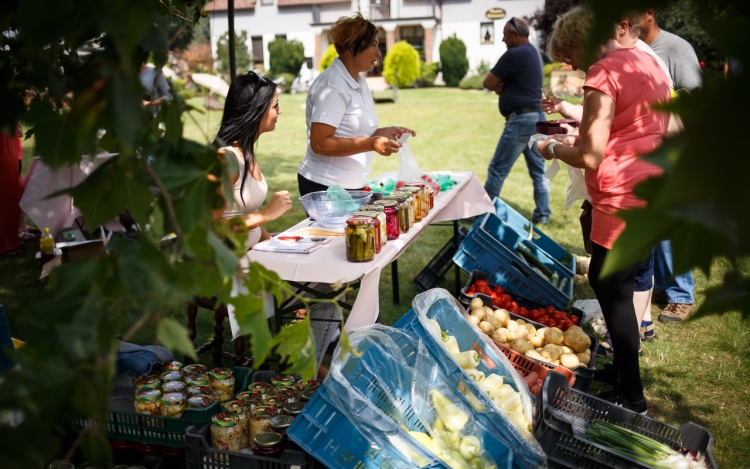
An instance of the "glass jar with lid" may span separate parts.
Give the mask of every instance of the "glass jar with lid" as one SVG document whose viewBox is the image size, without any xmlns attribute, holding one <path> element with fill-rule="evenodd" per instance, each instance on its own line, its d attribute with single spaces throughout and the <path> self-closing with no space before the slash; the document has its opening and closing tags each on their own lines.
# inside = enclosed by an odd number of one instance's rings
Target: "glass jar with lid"
<svg viewBox="0 0 750 469">
<path fill-rule="evenodd" d="M 408 232 L 413 224 L 413 209 L 408 194 L 398 193 L 400 195 L 392 194 L 387 196 L 385 200 L 392 200 L 397 202 L 399 207 L 399 213 L 398 211 L 400 233 L 404 234 Z"/>
<path fill-rule="evenodd" d="M 310 387 L 317 388 L 322 384 L 322 380 L 317 379 L 313 378 L 306 381 L 301 381 L 298 383 L 298 387 L 301 391 Z"/>
<path fill-rule="evenodd" d="M 186 375 L 190 374 L 201 375 L 206 375 L 208 371 L 207 367 L 201 364 L 190 364 L 192 365 L 187 365 L 183 367 L 181 371 Z"/>
<path fill-rule="evenodd" d="M 295 376 L 287 375 L 284 376 L 278 375 L 271 378 L 271 383 L 274 387 L 289 386 L 294 386 L 298 380 Z"/>
<path fill-rule="evenodd" d="M 294 417 L 289 415 L 281 414 L 283 415 L 278 415 L 271 418 L 268 430 L 270 432 L 276 433 L 281 435 L 283 439 L 283 443 L 282 443 L 284 447 L 289 447 L 290 440 L 287 435 L 287 429 L 291 426 L 294 421 Z"/>
<path fill-rule="evenodd" d="M 300 402 L 292 402 L 294 403 L 289 403 L 283 406 L 282 411 L 285 415 L 289 415 L 295 417 L 301 413 L 305 405 L 304 403 Z"/>
<path fill-rule="evenodd" d="M 211 446 L 225 451 L 240 452 L 240 447 L 241 429 L 235 416 L 224 413 L 220 413 L 212 417 L 211 426 Z M 229 461 L 228 455 L 219 453 L 213 453 L 214 459 L 220 461 Z"/>
<path fill-rule="evenodd" d="M 139 414 L 148 415 L 161 415 L 161 408 L 162 404 L 161 400 L 162 394 L 160 390 L 156 389 L 142 389 L 144 390 L 137 391 L 135 395 L 135 412 Z"/>
<path fill-rule="evenodd" d="M 180 371 L 174 370 L 176 371 L 168 371 L 161 373 L 160 378 L 162 383 L 170 381 L 183 381 L 185 375 Z"/>
<path fill-rule="evenodd" d="M 379 254 L 382 248 L 381 231 L 380 221 L 378 216 L 378 212 L 372 211 L 358 211 L 353 214 L 353 217 L 367 217 L 372 218 L 373 222 L 374 230 L 374 234 L 375 254 Z"/>
<path fill-rule="evenodd" d="M 318 388 L 308 388 L 306 389 L 300 393 L 299 398 L 301 403 L 307 403 L 314 395 Z"/>
<path fill-rule="evenodd" d="M 224 411 L 229 414 L 237 417 L 238 424 L 241 429 L 240 448 L 245 448 L 250 446 L 250 429 L 251 407 L 249 403 L 241 400 L 233 400 L 225 403 L 223 406 Z"/>
<path fill-rule="evenodd" d="M 173 392 L 164 394 L 161 399 L 162 400 L 161 415 L 167 417 L 176 418 L 180 418 L 187 408 L 187 398 L 186 394 L 178 392 Z"/>
<path fill-rule="evenodd" d="M 254 454 L 272 458 L 279 458 L 282 454 L 284 450 L 283 437 L 277 433 L 269 432 L 264 432 L 259 434 L 255 437 L 251 448 Z"/>
<path fill-rule="evenodd" d="M 184 365 L 181 362 L 177 361 L 172 361 L 165 364 L 161 367 L 161 371 L 163 372 L 172 371 L 178 371 L 182 370 Z"/>
<path fill-rule="evenodd" d="M 215 402 L 223 403 L 230 400 L 234 393 L 235 379 L 232 370 L 225 368 L 214 368 L 209 373 L 209 381 L 212 388 L 212 396 Z"/>
<path fill-rule="evenodd" d="M 251 410 L 253 409 L 262 402 L 262 396 L 260 393 L 252 391 L 245 391 L 236 395 L 236 399 L 244 401 L 251 406 Z"/>
<path fill-rule="evenodd" d="M 395 200 L 382 200 L 375 203 L 382 208 L 386 219 L 386 234 L 387 240 L 397 240 L 401 233 L 399 222 L 399 203 Z"/>
<path fill-rule="evenodd" d="M 286 403 L 297 402 L 297 397 L 299 390 L 296 385 L 294 386 L 284 386 L 276 387 L 275 391 L 276 391 L 277 395 L 286 397 Z"/>
<path fill-rule="evenodd" d="M 209 380 L 207 375 L 195 374 L 188 374 L 184 376 L 184 380 L 188 387 L 199 386 L 206 386 L 210 384 Z"/>
<path fill-rule="evenodd" d="M 181 381 L 169 381 L 162 384 L 162 390 L 163 394 L 172 393 L 178 393 L 187 394 L 187 386 L 185 382 Z"/>
<path fill-rule="evenodd" d="M 374 211 L 378 213 L 378 218 L 380 222 L 380 231 L 381 245 L 385 245 L 388 239 L 387 226 L 387 217 L 385 213 L 385 208 L 381 205 L 366 205 L 361 208 L 362 211 Z"/>
<path fill-rule="evenodd" d="M 278 414 L 277 408 L 272 406 L 261 405 L 252 410 L 252 414 L 250 422 L 250 437 L 251 441 L 254 441 L 255 437 L 259 434 L 267 431 L 271 417 Z"/>
<path fill-rule="evenodd" d="M 187 399 L 188 408 L 201 410 L 207 408 L 213 404 L 213 400 L 211 396 L 207 394 L 197 394 L 193 395 L 190 395 Z"/>
<path fill-rule="evenodd" d="M 345 229 L 346 257 L 349 262 L 368 262 L 374 260 L 375 252 L 374 227 L 372 218 L 362 217 L 352 217 L 347 220 Z"/>
<path fill-rule="evenodd" d="M 427 216 L 431 207 L 430 202 L 430 188 L 428 184 L 423 182 L 413 182 L 411 183 L 407 183 L 405 187 L 418 187 L 420 190 L 420 194 L 422 205 L 422 210 L 423 218 Z"/>
<path fill-rule="evenodd" d="M 248 391 L 256 392 L 260 393 L 262 397 L 270 393 L 273 387 L 272 383 L 258 381 L 248 384 Z"/>
<path fill-rule="evenodd" d="M 134 385 L 136 391 L 145 389 L 146 390 L 160 389 L 162 384 L 160 379 L 157 377 L 142 377 L 135 380 Z"/>
<path fill-rule="evenodd" d="M 402 187 L 400 191 L 408 193 L 412 196 L 412 204 L 414 208 L 414 213 L 415 221 L 417 222 L 421 221 L 426 214 L 423 210 L 423 191 L 418 187 L 411 186 L 405 185 L 407 186 Z"/>
<path fill-rule="evenodd" d="M 192 386 L 188 388 L 187 392 L 189 396 L 197 395 L 201 395 L 203 394 L 211 396 L 212 392 L 212 389 L 210 385 L 205 385 L 207 386 Z"/>
</svg>

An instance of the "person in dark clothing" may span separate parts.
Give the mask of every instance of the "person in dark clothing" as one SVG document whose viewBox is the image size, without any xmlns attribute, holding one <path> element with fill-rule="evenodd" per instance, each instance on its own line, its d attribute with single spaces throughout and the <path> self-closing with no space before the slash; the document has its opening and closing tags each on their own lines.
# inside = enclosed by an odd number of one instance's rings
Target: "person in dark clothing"
<svg viewBox="0 0 750 469">
<path fill-rule="evenodd" d="M 529 30 L 528 23 L 520 18 L 511 18 L 505 25 L 503 32 L 503 41 L 509 49 L 485 77 L 483 86 L 499 94 L 499 110 L 506 120 L 506 124 L 488 168 L 488 174 L 484 189 L 491 198 L 500 195 L 504 181 L 518 157 L 523 152 L 534 189 L 535 208 L 532 218 L 533 223 L 548 224 L 551 213 L 549 202 L 550 192 L 548 179 L 544 178 L 545 162 L 536 147 L 528 148 L 528 140 L 536 131 L 536 122 L 547 120 L 540 108 L 541 92 L 543 77 L 543 68 L 541 54 L 528 42 Z"/>
</svg>

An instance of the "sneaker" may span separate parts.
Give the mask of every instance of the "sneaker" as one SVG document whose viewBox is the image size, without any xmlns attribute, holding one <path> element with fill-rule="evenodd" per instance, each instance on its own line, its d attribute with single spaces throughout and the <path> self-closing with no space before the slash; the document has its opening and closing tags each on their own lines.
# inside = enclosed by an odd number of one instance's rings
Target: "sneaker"
<svg viewBox="0 0 750 469">
<path fill-rule="evenodd" d="M 614 404 L 641 415 L 647 415 L 648 411 L 647 403 L 645 397 L 636 401 L 630 401 L 622 396 L 616 388 L 615 389 L 598 394 L 596 397 Z"/>
<path fill-rule="evenodd" d="M 653 341 L 655 337 L 655 327 L 652 321 L 642 321 L 640 328 L 640 336 L 642 341 Z"/>
<path fill-rule="evenodd" d="M 537 218 L 532 218 L 532 223 L 535 225 L 548 225 L 550 221 L 549 222 L 549 217 L 543 217 L 545 216 Z"/>
<path fill-rule="evenodd" d="M 654 304 L 663 306 L 667 304 L 669 299 L 667 293 L 664 291 L 653 291 L 651 301 Z"/>
<path fill-rule="evenodd" d="M 619 386 L 619 374 L 611 364 L 605 364 L 602 369 L 596 369 L 593 379 L 598 382 L 612 386 Z"/>
<path fill-rule="evenodd" d="M 679 322 L 684 321 L 694 308 L 694 304 L 669 303 L 662 311 L 658 319 L 663 322 Z"/>
</svg>

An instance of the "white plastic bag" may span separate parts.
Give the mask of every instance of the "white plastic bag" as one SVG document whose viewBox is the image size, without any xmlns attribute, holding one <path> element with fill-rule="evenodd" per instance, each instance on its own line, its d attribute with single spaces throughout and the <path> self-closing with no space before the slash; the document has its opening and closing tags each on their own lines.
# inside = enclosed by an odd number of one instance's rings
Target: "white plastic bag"
<svg viewBox="0 0 750 469">
<path fill-rule="evenodd" d="M 581 169 L 567 165 L 567 169 L 570 182 L 566 194 L 565 210 L 567 211 L 577 200 L 584 199 L 591 201 L 590 197 L 587 190 L 584 176 Z M 560 169 L 560 165 L 556 157 L 545 173 L 544 177 L 551 180 L 556 176 Z M 533 145 L 550 138 L 548 135 L 540 134 L 534 134 L 530 139 L 528 145 L 530 149 Z"/>
<path fill-rule="evenodd" d="M 418 165 L 409 145 L 408 140 L 411 134 L 405 133 L 398 139 L 398 143 L 402 145 L 398 152 L 399 156 L 399 169 L 398 171 L 397 180 L 408 182 L 420 181 L 423 174 L 425 174 Z"/>
</svg>

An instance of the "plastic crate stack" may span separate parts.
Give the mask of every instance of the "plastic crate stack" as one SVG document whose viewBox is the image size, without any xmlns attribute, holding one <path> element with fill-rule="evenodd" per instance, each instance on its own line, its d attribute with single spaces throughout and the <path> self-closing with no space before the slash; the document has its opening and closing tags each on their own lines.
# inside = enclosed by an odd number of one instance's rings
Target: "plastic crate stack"
<svg viewBox="0 0 750 469">
<path fill-rule="evenodd" d="M 488 213 L 477 220 L 460 246 L 453 259 L 456 264 L 469 273 L 476 270 L 486 273 L 492 284 L 501 286 L 535 303 L 554 306 L 559 309 L 564 309 L 573 296 L 573 278 L 575 271 L 575 257 L 534 226 L 531 236 L 524 230 L 531 226 L 523 217 L 499 199 L 494 200 L 497 213 Z M 518 253 L 519 246 L 529 252 L 547 269 L 558 276 L 560 283 L 556 286 L 543 274 Z M 520 220 L 526 221 L 526 225 L 522 224 Z"/>
</svg>

